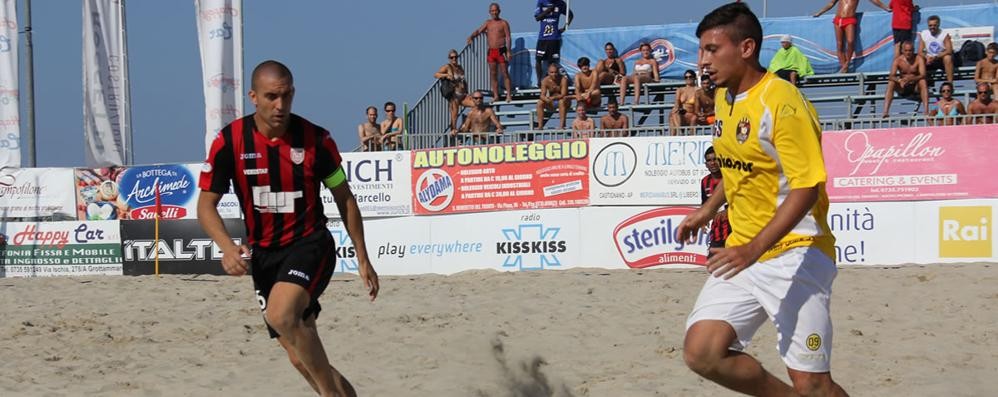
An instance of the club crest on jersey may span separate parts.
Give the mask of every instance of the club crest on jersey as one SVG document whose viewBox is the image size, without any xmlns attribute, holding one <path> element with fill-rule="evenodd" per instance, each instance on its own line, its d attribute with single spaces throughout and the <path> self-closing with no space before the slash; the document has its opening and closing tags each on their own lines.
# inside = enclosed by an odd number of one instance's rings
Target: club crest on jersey
<svg viewBox="0 0 998 397">
<path fill-rule="evenodd" d="M 736 135 L 736 140 L 742 145 L 749 137 L 751 130 L 750 121 L 747 117 L 743 117 L 739 122 L 737 126 Z"/>
<path fill-rule="evenodd" d="M 290 148 L 290 158 L 294 164 L 299 165 L 304 161 L 305 156 L 305 152 L 304 148 Z"/>
<path fill-rule="evenodd" d="M 715 138 L 719 138 L 722 136 L 723 124 L 722 120 L 718 119 L 714 122 L 713 127 L 713 135 Z"/>
</svg>

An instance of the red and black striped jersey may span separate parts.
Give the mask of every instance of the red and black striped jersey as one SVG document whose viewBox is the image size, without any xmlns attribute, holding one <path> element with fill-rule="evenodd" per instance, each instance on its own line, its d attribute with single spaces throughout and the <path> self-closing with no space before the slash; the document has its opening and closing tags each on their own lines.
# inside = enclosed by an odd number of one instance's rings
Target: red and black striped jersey
<svg viewBox="0 0 998 397">
<path fill-rule="evenodd" d="M 334 187 L 345 182 L 345 174 L 341 166 L 341 156 L 328 131 L 292 113 L 287 133 L 278 138 L 271 139 L 256 131 L 253 114 L 234 121 L 222 129 L 214 140 L 200 176 L 199 187 L 203 190 L 223 194 L 228 192 L 231 180 L 241 205 L 249 244 L 254 247 L 269 248 L 285 247 L 317 230 L 325 229 L 327 221 L 320 196 L 322 186 Z"/>
<path fill-rule="evenodd" d="M 731 227 L 729 222 L 726 220 L 722 222 L 712 222 L 710 233 L 711 242 L 718 243 L 723 243 L 727 238 L 731 232 Z M 717 186 L 722 179 L 720 177 L 716 178 L 709 174 L 701 180 L 701 193 L 702 203 L 706 202 L 716 190 Z"/>
</svg>

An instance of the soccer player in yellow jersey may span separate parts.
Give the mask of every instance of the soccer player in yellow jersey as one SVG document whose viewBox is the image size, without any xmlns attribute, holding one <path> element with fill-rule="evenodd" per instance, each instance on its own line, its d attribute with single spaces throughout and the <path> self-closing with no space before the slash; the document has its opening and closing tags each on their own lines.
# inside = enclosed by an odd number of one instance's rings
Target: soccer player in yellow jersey
<svg viewBox="0 0 998 397">
<path fill-rule="evenodd" d="M 837 272 L 834 260 L 834 240 L 827 222 L 828 199 L 824 189 L 826 177 L 820 144 L 820 129 L 814 108 L 792 84 L 767 72 L 758 62 L 763 30 L 757 18 L 744 3 L 729 3 L 709 13 L 695 31 L 700 39 L 699 65 L 717 85 L 713 144 L 723 177 L 716 191 L 700 209 L 687 216 L 677 230 L 678 238 L 689 240 L 712 219 L 719 208 L 726 202 L 732 230 L 724 248 L 714 248 L 706 266 L 710 274 L 687 321 L 684 358 L 691 370 L 729 389 L 753 395 L 845 396 L 846 392 L 831 379 L 830 368 L 832 329 L 829 310 L 831 286 Z M 765 370 L 756 359 L 742 352 L 767 317 L 775 324 L 778 334 L 777 347 L 794 386 L 788 385 Z"/>
</svg>

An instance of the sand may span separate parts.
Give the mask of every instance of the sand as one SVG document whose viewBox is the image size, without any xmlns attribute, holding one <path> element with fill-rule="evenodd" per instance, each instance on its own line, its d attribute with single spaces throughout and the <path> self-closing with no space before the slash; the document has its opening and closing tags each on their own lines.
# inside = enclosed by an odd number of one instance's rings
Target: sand
<svg viewBox="0 0 998 397">
<path fill-rule="evenodd" d="M 325 307 L 317 324 L 333 362 L 365 396 L 687 396 L 733 395 L 690 372 L 681 360 L 684 321 L 706 276 L 701 270 L 576 270 L 515 273 L 472 271 L 450 276 L 383 277 L 381 297 L 369 304 L 357 279 L 349 275 L 337 275 L 321 301 Z M 310 390 L 264 330 L 249 277 L 120 277 L 0 279 L 0 395 L 142 395 L 146 396 L 271 395 L 310 395 Z M 992 396 L 998 383 L 998 264 L 929 265 L 925 266 L 842 268 L 833 288 L 834 345 L 833 376 L 855 396 Z M 786 380 L 785 370 L 775 350 L 775 331 L 768 323 L 757 334 L 749 350 L 770 370 Z"/>
</svg>

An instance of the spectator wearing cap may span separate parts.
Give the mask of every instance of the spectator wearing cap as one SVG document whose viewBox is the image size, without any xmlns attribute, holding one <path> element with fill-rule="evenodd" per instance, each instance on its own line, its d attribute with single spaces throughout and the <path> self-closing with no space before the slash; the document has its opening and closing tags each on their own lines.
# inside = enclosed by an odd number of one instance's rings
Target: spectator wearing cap
<svg viewBox="0 0 998 397">
<path fill-rule="evenodd" d="M 783 35 L 780 40 L 782 48 L 776 52 L 769 65 L 768 70 L 782 78 L 796 85 L 801 78 L 814 74 L 811 64 L 805 55 L 796 47 L 792 43 L 792 39 L 790 35 Z"/>
</svg>

